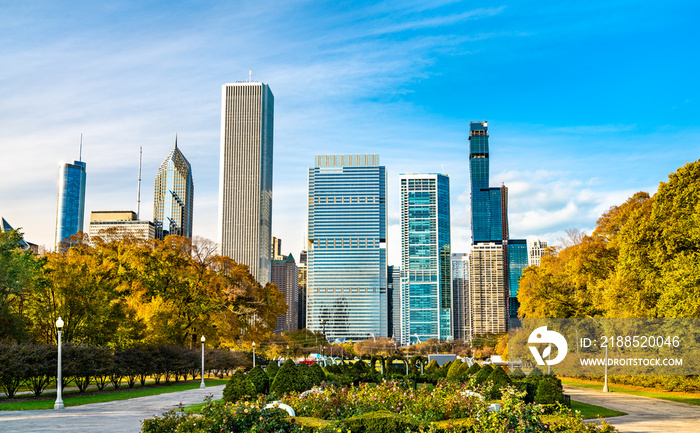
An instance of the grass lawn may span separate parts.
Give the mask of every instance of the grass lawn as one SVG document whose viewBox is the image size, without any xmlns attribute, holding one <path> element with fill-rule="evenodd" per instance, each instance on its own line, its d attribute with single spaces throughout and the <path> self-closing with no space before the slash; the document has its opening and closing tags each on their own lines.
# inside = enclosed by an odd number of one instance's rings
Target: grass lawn
<svg viewBox="0 0 700 433">
<path fill-rule="evenodd" d="M 581 416 L 585 419 L 593 419 L 602 417 L 602 418 L 626 415 L 626 413 L 614 410 L 599 406 L 584 403 L 572 400 L 571 403 L 571 409 L 581 412 Z"/>
<path fill-rule="evenodd" d="M 194 381 L 156 385 L 148 385 L 144 387 L 130 388 L 122 386 L 119 390 L 87 391 L 81 394 L 76 391 L 63 394 L 63 402 L 66 407 L 95 403 L 107 402 L 180 391 L 199 388 L 200 384 L 200 380 L 194 380 Z M 53 409 L 55 401 L 55 394 L 42 397 L 25 397 L 13 399 L 4 399 L 0 400 L 0 410 L 32 410 Z M 209 386 L 221 385 L 226 383 L 228 379 L 205 379 L 205 383 Z"/>
<path fill-rule="evenodd" d="M 700 405 L 700 394 L 696 393 L 662 391 L 652 388 L 647 388 L 638 386 L 611 384 L 609 382 L 608 387 L 611 392 L 615 392 L 641 396 L 695 405 Z M 592 389 L 602 390 L 603 384 L 602 382 L 561 377 L 562 384 Z"/>
</svg>

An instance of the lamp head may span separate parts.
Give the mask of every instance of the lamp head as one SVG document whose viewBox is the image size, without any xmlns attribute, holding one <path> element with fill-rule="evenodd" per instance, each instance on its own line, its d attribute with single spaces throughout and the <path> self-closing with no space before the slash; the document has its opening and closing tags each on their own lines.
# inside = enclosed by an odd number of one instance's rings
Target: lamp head
<svg viewBox="0 0 700 433">
<path fill-rule="evenodd" d="M 204 343 L 206 341 L 205 336 L 202 336 L 201 338 L 201 342 Z"/>
<path fill-rule="evenodd" d="M 256 343 L 254 342 L 252 342 L 252 346 L 255 347 Z"/>
<path fill-rule="evenodd" d="M 64 321 L 59 317 L 55 324 L 58 330 L 60 330 L 62 329 L 64 325 Z"/>
</svg>

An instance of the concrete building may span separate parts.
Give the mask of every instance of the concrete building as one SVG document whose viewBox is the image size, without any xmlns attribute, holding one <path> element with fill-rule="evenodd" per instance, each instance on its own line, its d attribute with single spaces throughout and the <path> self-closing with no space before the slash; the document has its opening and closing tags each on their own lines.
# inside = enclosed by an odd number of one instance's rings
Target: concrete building
<svg viewBox="0 0 700 433">
<path fill-rule="evenodd" d="M 470 323 L 466 324 L 466 339 L 470 340 L 476 334 L 500 333 L 507 332 L 507 291 L 505 279 L 503 252 L 503 246 L 495 243 L 481 243 L 473 245 L 469 261 L 469 284 L 471 311 Z"/>
<path fill-rule="evenodd" d="M 273 150 L 274 97 L 267 84 L 256 82 L 239 82 L 222 85 L 219 202 L 219 238 L 221 253 L 242 264 L 248 265 L 251 274 L 263 285 L 270 281 Z"/>
<path fill-rule="evenodd" d="M 275 332 L 290 331 L 298 329 L 298 309 L 299 287 L 299 270 L 291 253 L 282 260 L 273 260 L 271 263 L 271 281 L 284 295 L 287 308 L 287 312 L 279 317 L 277 321 Z"/>
<path fill-rule="evenodd" d="M 282 243 L 281 239 L 274 237 L 272 237 L 271 244 L 271 260 L 275 261 L 284 260 L 285 256 L 282 255 L 281 250 Z"/>
<path fill-rule="evenodd" d="M 131 211 L 93 211 L 91 214 L 89 233 L 91 242 L 98 238 L 105 242 L 108 242 L 130 238 L 136 240 L 148 240 L 155 239 L 156 230 L 154 224 L 150 221 L 138 220 L 135 212 Z"/>
<path fill-rule="evenodd" d="M 373 337 L 386 336 L 388 325 L 387 313 L 386 200 L 386 170 L 379 162 L 379 155 L 321 155 L 315 157 L 315 165 L 309 169 L 308 222 L 308 275 L 306 317 L 307 328 L 314 331 L 324 331 L 329 340 L 344 339 L 360 340 Z"/>
<path fill-rule="evenodd" d="M 539 266 L 541 258 L 545 254 L 549 244 L 545 241 L 543 241 L 539 240 L 532 241 L 529 246 L 528 263 L 529 266 Z"/>
<path fill-rule="evenodd" d="M 194 189 L 191 166 L 178 147 L 176 136 L 174 148 L 159 167 L 154 184 L 154 208 L 153 215 L 157 238 L 161 239 L 169 235 L 178 235 L 192 239 Z"/>
</svg>

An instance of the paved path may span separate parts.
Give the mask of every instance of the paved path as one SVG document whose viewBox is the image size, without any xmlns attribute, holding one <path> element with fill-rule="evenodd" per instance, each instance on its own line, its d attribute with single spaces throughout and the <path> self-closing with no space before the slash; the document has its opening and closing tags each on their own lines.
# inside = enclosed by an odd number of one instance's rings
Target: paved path
<svg viewBox="0 0 700 433">
<path fill-rule="evenodd" d="M 564 393 L 571 396 L 572 400 L 604 407 L 624 412 L 629 415 L 608 418 L 605 420 L 622 432 L 656 432 L 695 433 L 700 431 L 700 406 L 686 404 L 619 393 L 605 393 L 601 391 L 564 385 Z"/>
<path fill-rule="evenodd" d="M 68 407 L 62 410 L 4 411 L 0 411 L 0 432 L 4 433 L 25 432 L 31 433 L 56 432 L 92 432 L 137 433 L 141 428 L 141 420 L 154 417 L 177 407 L 181 403 L 185 406 L 202 402 L 207 395 L 212 394 L 214 399 L 221 399 L 224 385 L 210 386 L 203 390 L 197 389 L 117 401 Z"/>
</svg>

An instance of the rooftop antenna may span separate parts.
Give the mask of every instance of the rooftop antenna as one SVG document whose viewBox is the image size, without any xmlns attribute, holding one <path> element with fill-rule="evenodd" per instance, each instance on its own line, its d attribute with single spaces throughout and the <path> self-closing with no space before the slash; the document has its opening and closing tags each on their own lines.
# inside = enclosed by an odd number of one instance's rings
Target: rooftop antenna
<svg viewBox="0 0 700 433">
<path fill-rule="evenodd" d="M 80 146 L 79 157 L 79 161 L 82 162 L 82 134 L 81 132 L 80 141 Z"/>
<path fill-rule="evenodd" d="M 137 200 L 137 220 L 140 220 L 140 195 L 141 179 L 142 157 L 142 146 L 140 146 L 139 164 L 138 179 Z"/>
<path fill-rule="evenodd" d="M 249 69 L 249 82 L 252 82 L 252 69 Z"/>
</svg>

